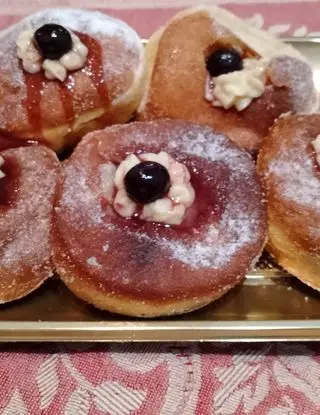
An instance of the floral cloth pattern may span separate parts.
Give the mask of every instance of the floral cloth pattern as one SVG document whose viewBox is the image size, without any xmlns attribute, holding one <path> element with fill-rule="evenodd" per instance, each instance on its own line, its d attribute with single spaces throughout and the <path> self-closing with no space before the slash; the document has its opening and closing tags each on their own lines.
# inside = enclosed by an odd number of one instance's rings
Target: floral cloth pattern
<svg viewBox="0 0 320 415">
<path fill-rule="evenodd" d="M 0 378 L 2 382 L 0 392 L 0 407 L 2 415 L 36 415 L 40 414 L 91 415 L 109 414 L 114 415 L 260 415 L 293 415 L 297 414 L 316 415 L 320 410 L 320 367 L 319 348 L 314 344 L 280 344 L 249 345 L 209 344 L 204 345 L 192 344 L 90 345 L 24 345 L 11 348 L 3 347 L 0 353 Z"/>
<path fill-rule="evenodd" d="M 279 344 L 240 345 L 220 344 L 81 345 L 0 345 L 0 415 L 10 415 L 165 415 L 316 415 L 320 413 L 320 348 L 315 344 Z M 42 7 L 73 6 L 100 9 L 123 19 L 136 28 L 143 37 L 147 37 L 171 16 L 182 8 L 197 4 L 197 0 L 113 0 L 106 2 L 99 0 L 0 0 L 0 28 L 13 23 L 24 15 Z M 253 25 L 281 36 L 320 36 L 319 9 L 319 1 L 261 1 L 243 0 L 238 4 L 236 0 L 231 0 L 225 5 Z M 205 3 L 217 3 L 209 0 Z"/>
</svg>

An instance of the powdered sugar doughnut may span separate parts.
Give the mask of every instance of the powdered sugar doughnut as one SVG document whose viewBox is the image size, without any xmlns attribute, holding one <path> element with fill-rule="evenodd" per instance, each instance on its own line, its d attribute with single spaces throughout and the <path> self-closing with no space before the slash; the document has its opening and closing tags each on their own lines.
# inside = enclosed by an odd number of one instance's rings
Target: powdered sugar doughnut
<svg viewBox="0 0 320 415">
<path fill-rule="evenodd" d="M 51 231 L 53 204 L 57 189 L 60 183 L 61 175 L 60 164 L 54 152 L 43 146 L 30 146 L 6 150 L 0 153 L 0 299 L 0 303 L 8 302 L 23 297 L 34 290 L 53 274 L 53 267 L 51 259 Z"/>
<path fill-rule="evenodd" d="M 183 119 L 206 124 L 226 134 L 240 146 L 252 152 L 257 152 L 275 119 L 285 112 L 304 113 L 313 112 L 318 106 L 318 95 L 315 90 L 311 68 L 302 55 L 292 47 L 283 43 L 269 34 L 252 27 L 226 10 L 215 7 L 203 6 L 181 12 L 170 20 L 167 24 L 153 35 L 147 45 L 148 78 L 146 92 L 139 109 L 139 120 L 148 120 L 166 117 Z M 247 70 L 236 68 L 230 73 L 212 78 L 206 68 L 206 61 L 212 53 L 223 48 L 231 48 L 239 54 Z"/>
<path fill-rule="evenodd" d="M 37 139 L 45 142 L 55 150 L 59 150 L 79 139 L 87 132 L 110 124 L 125 122 L 129 119 L 139 103 L 142 94 L 144 73 L 144 54 L 141 42 L 136 32 L 123 22 L 99 12 L 77 9 L 64 8 L 43 10 L 27 17 L 1 33 L 0 60 L 0 129 L 22 139 Z M 26 40 L 24 34 L 28 36 L 44 25 L 52 23 L 61 25 L 83 43 L 79 50 L 86 52 L 83 67 L 76 70 L 68 70 L 65 81 L 48 79 L 43 68 L 38 73 L 29 73 L 23 69 L 24 61 L 18 55 L 18 43 L 20 47 L 20 54 L 24 51 Z M 36 48 L 33 53 L 38 53 Z"/>
<path fill-rule="evenodd" d="M 214 133 L 210 128 L 182 121 L 158 120 L 160 121 L 115 126 L 88 134 L 78 146 L 65 166 L 65 178 L 55 212 L 54 260 L 58 273 L 69 288 L 78 296 L 102 309 L 129 315 L 144 316 L 157 316 L 183 313 L 200 307 L 220 297 L 241 280 L 260 255 L 266 239 L 266 214 L 261 191 L 253 162 L 250 156 L 233 145 L 224 135 Z M 164 151 L 188 169 L 195 194 L 194 202 L 188 209 L 181 224 L 173 226 L 120 216 L 113 208 L 110 197 L 111 163 L 116 166 L 130 154 L 159 153 Z"/>
<path fill-rule="evenodd" d="M 266 188 L 267 194 L 269 225 L 269 240 L 267 248 L 281 266 L 304 282 L 316 289 L 320 290 L 320 156 L 320 115 L 307 115 L 305 116 L 285 117 L 277 122 L 265 142 L 260 153 L 258 161 L 258 168 Z"/>
</svg>

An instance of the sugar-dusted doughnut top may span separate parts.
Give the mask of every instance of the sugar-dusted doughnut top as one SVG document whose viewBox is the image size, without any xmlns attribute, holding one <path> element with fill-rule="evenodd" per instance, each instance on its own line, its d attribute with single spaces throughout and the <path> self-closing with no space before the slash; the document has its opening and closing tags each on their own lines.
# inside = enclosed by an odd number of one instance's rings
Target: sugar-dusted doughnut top
<svg viewBox="0 0 320 415">
<path fill-rule="evenodd" d="M 78 146 L 65 167 L 65 179 L 56 210 L 56 243 L 64 254 L 60 256 L 59 267 L 68 269 L 69 279 L 78 278 L 90 282 L 110 295 L 122 294 L 135 297 L 162 301 L 171 298 L 191 298 L 232 285 L 243 277 L 261 251 L 266 237 L 266 214 L 259 183 L 251 157 L 231 143 L 224 135 L 214 133 L 210 128 L 182 121 L 159 120 L 152 122 L 115 126 L 88 134 Z M 130 153 L 157 153 L 164 150 L 188 168 L 195 193 L 195 200 L 181 225 L 169 226 L 119 217 L 104 196 L 107 171 L 104 167 L 109 161 L 118 164 Z"/>
<path fill-rule="evenodd" d="M 137 79 L 141 77 L 143 69 L 143 49 L 139 38 L 136 32 L 123 22 L 102 13 L 85 10 L 67 8 L 43 10 L 25 18 L 15 25 L 1 32 L 0 53 L 0 128 L 20 136 L 30 136 L 38 128 L 51 128 L 59 126 L 88 111 L 117 102 L 128 90 Z M 85 66 L 81 69 L 70 74 L 64 83 L 50 81 L 40 74 L 27 74 L 22 68 L 21 62 L 18 57 L 16 41 L 20 33 L 29 29 L 37 29 L 46 23 L 53 23 L 60 24 L 78 35 L 89 51 Z M 35 118 L 39 123 L 36 125 Z"/>
<path fill-rule="evenodd" d="M 269 210 L 272 215 L 272 222 L 280 222 L 281 226 L 286 228 L 288 235 L 299 245 L 313 253 L 320 255 L 320 170 L 316 159 L 317 155 L 312 143 L 320 133 L 320 115 L 312 115 L 285 117 L 279 120 L 274 126 L 259 155 L 259 169 L 265 181 L 268 192 L 268 200 Z"/>
<path fill-rule="evenodd" d="M 51 232 L 53 205 L 54 199 L 60 180 L 61 170 L 59 161 L 52 151 L 43 146 L 29 146 L 5 150 L 1 152 L 2 164 L 1 169 L 5 176 L 0 179 L 0 302 L 8 301 L 19 297 L 31 291 L 41 284 L 44 280 L 53 274 L 53 267 L 51 259 Z"/>
<path fill-rule="evenodd" d="M 271 36 L 267 33 L 252 27 L 226 10 L 208 6 L 200 6 L 179 13 L 152 37 L 147 48 L 149 70 L 148 87 L 139 110 L 141 120 L 148 120 L 165 117 L 188 120 L 205 124 L 224 133 L 241 147 L 253 152 L 257 152 L 274 121 L 282 114 L 288 112 L 301 113 L 312 112 L 317 108 L 318 100 L 313 81 L 312 69 L 298 51 Z M 241 49 L 244 57 L 263 58 L 267 59 L 266 74 L 268 79 L 261 96 L 254 99 L 247 108 L 240 112 L 233 108 L 228 109 L 212 107 L 212 103 L 205 99 L 205 90 L 208 74 L 205 63 L 210 51 L 221 47 Z M 234 91 L 234 85 L 228 85 L 228 92 Z"/>
</svg>

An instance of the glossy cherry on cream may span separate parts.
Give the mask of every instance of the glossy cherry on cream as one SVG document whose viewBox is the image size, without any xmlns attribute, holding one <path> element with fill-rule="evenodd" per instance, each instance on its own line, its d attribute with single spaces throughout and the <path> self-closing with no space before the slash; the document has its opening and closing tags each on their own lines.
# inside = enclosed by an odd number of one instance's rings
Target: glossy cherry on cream
<svg viewBox="0 0 320 415">
<path fill-rule="evenodd" d="M 243 64 L 242 59 L 238 51 L 232 48 L 221 48 L 216 50 L 206 58 L 206 67 L 211 76 L 215 77 L 232 72 L 241 70 L 243 68 Z"/>
<path fill-rule="evenodd" d="M 170 178 L 167 169 L 162 165 L 155 162 L 146 161 L 138 164 L 129 170 L 124 179 L 126 191 L 129 197 L 136 202 L 144 204 L 152 202 L 163 197 L 169 189 L 170 185 Z"/>
<path fill-rule="evenodd" d="M 46 59 L 53 59 L 53 60 L 61 58 L 61 57 L 72 49 L 72 39 L 69 31 L 62 26 L 57 24 L 46 24 L 35 31 L 35 37 L 36 43 L 42 56 Z"/>
</svg>

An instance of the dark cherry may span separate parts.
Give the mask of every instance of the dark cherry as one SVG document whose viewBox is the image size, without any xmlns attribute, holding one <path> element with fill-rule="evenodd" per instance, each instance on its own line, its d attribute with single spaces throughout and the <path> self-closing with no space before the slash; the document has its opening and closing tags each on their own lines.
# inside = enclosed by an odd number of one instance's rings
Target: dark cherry
<svg viewBox="0 0 320 415">
<path fill-rule="evenodd" d="M 72 41 L 70 33 L 63 26 L 55 24 L 46 24 L 35 31 L 35 37 L 36 43 L 43 58 L 48 59 L 58 59 L 62 57 L 65 53 L 69 52 L 72 48 Z"/>
<path fill-rule="evenodd" d="M 212 77 L 216 77 L 220 75 L 225 74 L 232 72 L 241 70 L 243 67 L 242 59 L 239 53 L 235 49 L 229 48 L 222 48 L 215 50 L 212 54 L 207 57 L 206 62 L 206 67 L 208 71 Z"/>
<path fill-rule="evenodd" d="M 158 199 L 163 197 L 168 190 L 170 185 L 170 178 L 167 169 L 161 164 L 154 162 L 145 161 L 140 163 L 129 170 L 124 179 L 126 189 L 128 196 L 136 202 L 145 204 L 150 203 Z"/>
</svg>

